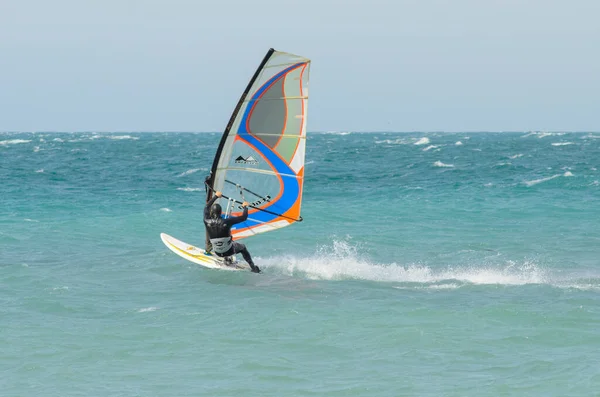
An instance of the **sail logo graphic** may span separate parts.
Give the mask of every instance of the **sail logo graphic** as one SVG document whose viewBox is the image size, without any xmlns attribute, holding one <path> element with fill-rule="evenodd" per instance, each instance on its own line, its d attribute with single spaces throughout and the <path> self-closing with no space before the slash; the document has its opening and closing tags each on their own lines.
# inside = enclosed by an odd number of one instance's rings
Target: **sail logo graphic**
<svg viewBox="0 0 600 397">
<path fill-rule="evenodd" d="M 252 156 L 251 155 L 245 158 L 244 157 L 240 155 L 235 159 L 235 163 L 242 164 L 254 165 L 258 165 L 258 161 Z"/>
</svg>

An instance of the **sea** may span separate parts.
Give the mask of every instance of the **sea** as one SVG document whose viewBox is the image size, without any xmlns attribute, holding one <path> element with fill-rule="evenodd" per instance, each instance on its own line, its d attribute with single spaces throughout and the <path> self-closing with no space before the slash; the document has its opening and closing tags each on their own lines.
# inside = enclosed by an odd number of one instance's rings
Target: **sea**
<svg viewBox="0 0 600 397">
<path fill-rule="evenodd" d="M 203 185 L 222 133 L 148 133 L 54 132 L 0 133 L 0 396 L 7 396 L 479 396 L 600 396 L 600 132 L 476 132 L 308 132 L 302 222 L 244 240 L 263 274 L 205 269 L 176 255 L 161 242 L 161 231 L 200 247 L 204 240 L 202 213 L 206 193 Z"/>
</svg>

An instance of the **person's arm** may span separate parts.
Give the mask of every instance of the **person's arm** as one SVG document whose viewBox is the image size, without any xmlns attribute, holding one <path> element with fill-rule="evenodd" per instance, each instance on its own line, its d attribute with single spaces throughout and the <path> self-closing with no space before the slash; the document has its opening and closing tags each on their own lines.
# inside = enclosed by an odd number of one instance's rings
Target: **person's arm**
<svg viewBox="0 0 600 397">
<path fill-rule="evenodd" d="M 211 207 L 217 199 L 221 197 L 221 192 L 217 191 L 214 195 L 209 201 L 206 205 L 204 211 L 204 218 L 207 219 L 210 217 L 210 209 Z"/>
<path fill-rule="evenodd" d="M 226 221 L 230 226 L 239 223 L 246 221 L 248 217 L 248 202 L 243 202 L 242 204 L 243 208 L 243 212 L 241 216 L 233 217 L 228 218 Z"/>
</svg>

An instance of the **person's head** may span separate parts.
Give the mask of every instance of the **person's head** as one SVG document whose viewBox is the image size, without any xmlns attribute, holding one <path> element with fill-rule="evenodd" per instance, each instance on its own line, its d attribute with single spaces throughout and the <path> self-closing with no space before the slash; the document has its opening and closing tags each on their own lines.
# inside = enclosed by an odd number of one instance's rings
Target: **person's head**
<svg viewBox="0 0 600 397">
<path fill-rule="evenodd" d="M 220 217 L 222 212 L 222 208 L 221 207 L 218 203 L 214 203 L 211 208 L 210 212 L 210 216 L 212 219 L 216 219 Z"/>
</svg>

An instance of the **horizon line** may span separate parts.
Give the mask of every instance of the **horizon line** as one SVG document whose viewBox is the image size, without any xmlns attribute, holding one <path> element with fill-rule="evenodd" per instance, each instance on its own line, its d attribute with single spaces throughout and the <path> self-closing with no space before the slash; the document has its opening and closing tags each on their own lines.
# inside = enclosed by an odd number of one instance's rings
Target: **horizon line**
<svg viewBox="0 0 600 397">
<path fill-rule="evenodd" d="M 600 130 L 563 130 L 541 129 L 539 130 L 442 130 L 376 130 L 372 131 L 364 130 L 322 130 L 306 131 L 310 134 L 340 134 L 363 133 L 396 133 L 400 134 L 419 133 L 513 133 L 600 133 Z M 64 133 L 118 134 L 133 133 L 133 134 L 154 133 L 164 133 L 203 134 L 208 134 L 223 133 L 223 131 L 212 131 L 208 130 L 204 131 L 199 130 L 195 131 L 191 130 L 186 131 L 182 130 L 106 130 L 75 130 L 71 131 L 51 130 L 38 130 L 34 131 L 28 130 L 0 130 L 0 134 L 11 134 Z"/>
</svg>

